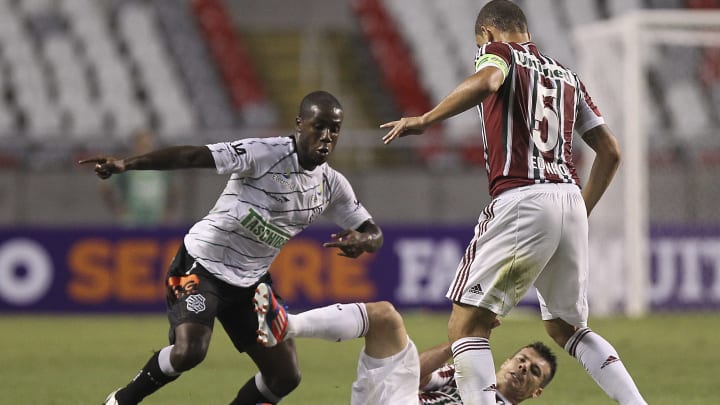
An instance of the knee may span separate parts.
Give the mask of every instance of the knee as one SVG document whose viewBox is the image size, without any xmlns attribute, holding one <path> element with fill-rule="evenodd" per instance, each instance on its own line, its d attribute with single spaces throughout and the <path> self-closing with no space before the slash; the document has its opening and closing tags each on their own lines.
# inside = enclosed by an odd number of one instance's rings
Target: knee
<svg viewBox="0 0 720 405">
<path fill-rule="evenodd" d="M 470 337 L 480 337 L 489 339 L 493 329 L 500 325 L 497 315 L 491 311 L 483 308 L 455 305 L 448 321 L 448 337 L 450 342 L 454 342 L 461 338 Z"/>
<path fill-rule="evenodd" d="M 283 397 L 287 395 L 299 386 L 302 377 L 300 371 L 297 367 L 291 367 L 284 369 L 282 373 L 273 376 L 269 378 L 263 375 L 264 380 L 268 378 L 265 382 L 272 393 L 279 397 Z"/>
<path fill-rule="evenodd" d="M 183 372 L 193 368 L 202 362 L 207 354 L 208 346 L 205 342 L 199 341 L 189 341 L 185 342 L 176 342 L 171 353 L 171 363 L 178 372 Z"/>
<path fill-rule="evenodd" d="M 400 314 L 390 302 L 383 301 L 366 304 L 371 331 L 383 329 L 383 330 L 404 328 L 403 318 Z"/>
<path fill-rule="evenodd" d="M 572 336 L 576 332 L 577 328 L 558 318 L 555 319 L 544 321 L 546 331 L 551 338 L 560 346 L 564 348 L 567 343 Z"/>
</svg>

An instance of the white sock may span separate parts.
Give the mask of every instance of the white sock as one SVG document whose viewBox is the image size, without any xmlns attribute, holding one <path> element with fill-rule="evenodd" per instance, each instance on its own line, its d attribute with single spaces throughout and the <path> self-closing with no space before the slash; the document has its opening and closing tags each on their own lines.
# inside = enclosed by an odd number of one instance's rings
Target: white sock
<svg viewBox="0 0 720 405">
<path fill-rule="evenodd" d="M 496 405 L 496 379 L 494 363 L 488 339 L 477 337 L 466 337 L 457 340 L 451 346 L 455 367 L 455 378 L 463 404 L 468 405 Z"/>
<path fill-rule="evenodd" d="M 637 388 L 632 378 L 627 371 L 613 346 L 603 338 L 588 328 L 582 328 L 575 332 L 566 344 L 565 349 L 570 355 L 576 358 L 607 395 L 622 405 L 647 405 Z"/>
<path fill-rule="evenodd" d="M 255 376 L 255 383 L 258 390 L 266 399 L 276 404 L 280 402 L 283 397 L 279 397 L 270 391 L 269 387 L 265 384 L 260 371 Z"/>
<path fill-rule="evenodd" d="M 181 373 L 175 370 L 170 361 L 170 354 L 174 345 L 171 345 L 161 349 L 158 355 L 159 368 L 165 375 L 170 376 L 177 376 L 181 374 Z"/>
<path fill-rule="evenodd" d="M 344 340 L 361 337 L 367 334 L 369 324 L 365 303 L 354 303 L 352 304 L 336 304 L 296 314 L 288 314 L 288 323 L 287 338 L 298 337 L 305 337 L 320 338 L 338 342 Z"/>
</svg>

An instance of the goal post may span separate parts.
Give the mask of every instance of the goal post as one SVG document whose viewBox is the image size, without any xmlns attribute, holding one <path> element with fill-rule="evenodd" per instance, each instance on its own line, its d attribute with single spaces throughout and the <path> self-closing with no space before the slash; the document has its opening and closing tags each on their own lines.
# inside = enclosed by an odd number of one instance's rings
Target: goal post
<svg viewBox="0 0 720 405">
<path fill-rule="evenodd" d="M 593 315 L 621 314 L 636 317 L 646 315 L 651 307 L 651 247 L 650 232 L 651 220 L 650 203 L 664 195 L 651 195 L 650 153 L 666 147 L 670 150 L 681 140 L 685 142 L 700 142 L 710 134 L 718 135 L 717 116 L 712 117 L 713 106 L 699 113 L 694 103 L 702 89 L 701 79 L 695 70 L 707 50 L 720 49 L 720 10 L 639 10 L 610 20 L 579 26 L 573 31 L 577 65 L 576 69 L 621 144 L 623 160 L 615 180 L 590 217 L 591 282 L 590 298 Z M 671 223 L 682 223 L 683 217 L 667 218 Z M 580 170 L 587 175 L 589 166 Z M 678 113 L 678 107 L 688 109 Z"/>
</svg>

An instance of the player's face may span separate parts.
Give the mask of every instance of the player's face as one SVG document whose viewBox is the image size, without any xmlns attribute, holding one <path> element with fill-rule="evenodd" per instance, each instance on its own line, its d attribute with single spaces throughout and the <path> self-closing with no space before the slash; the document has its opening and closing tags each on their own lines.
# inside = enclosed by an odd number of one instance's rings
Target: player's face
<svg viewBox="0 0 720 405">
<path fill-rule="evenodd" d="M 522 400 L 539 396 L 543 389 L 541 385 L 550 374 L 551 370 L 550 364 L 532 348 L 524 348 L 511 358 L 505 361 L 501 366 L 497 374 L 497 379 L 498 387 L 503 386 L 503 390 L 509 393 L 518 400 Z"/>
<path fill-rule="evenodd" d="M 307 117 L 297 117 L 296 122 L 297 142 L 298 156 L 301 166 L 307 170 L 311 170 L 327 161 L 328 156 L 332 153 L 337 143 L 340 134 L 340 130 L 343 119 L 343 111 L 339 108 L 321 108 L 317 106 L 312 106 Z"/>
</svg>

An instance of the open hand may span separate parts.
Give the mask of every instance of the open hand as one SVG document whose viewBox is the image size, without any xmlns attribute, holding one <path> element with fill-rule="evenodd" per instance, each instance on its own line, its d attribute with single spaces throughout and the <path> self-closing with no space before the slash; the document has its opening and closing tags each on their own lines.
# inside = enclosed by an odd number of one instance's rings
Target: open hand
<svg viewBox="0 0 720 405">
<path fill-rule="evenodd" d="M 323 247 L 337 247 L 342 251 L 337 255 L 353 258 L 357 258 L 366 250 L 364 246 L 367 242 L 367 235 L 354 230 L 345 230 L 339 233 L 331 235 L 332 241 L 323 243 Z"/>
<path fill-rule="evenodd" d="M 418 135 L 423 133 L 427 127 L 427 124 L 425 124 L 423 118 L 418 116 L 419 117 L 408 117 L 382 124 L 379 128 L 391 128 L 389 132 L 382 138 L 384 144 L 388 144 L 398 137 L 403 137 L 409 135 Z"/>
</svg>

